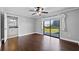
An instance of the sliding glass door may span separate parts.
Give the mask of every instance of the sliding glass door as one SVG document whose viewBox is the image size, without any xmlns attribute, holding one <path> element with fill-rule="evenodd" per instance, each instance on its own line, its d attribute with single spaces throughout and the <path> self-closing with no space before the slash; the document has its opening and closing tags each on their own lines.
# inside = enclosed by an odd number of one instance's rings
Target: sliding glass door
<svg viewBox="0 0 79 59">
<path fill-rule="evenodd" d="M 51 36 L 59 38 L 60 34 L 60 21 L 58 19 L 54 19 L 52 20 L 51 21 Z"/>
<path fill-rule="evenodd" d="M 59 19 L 53 19 L 51 20 L 47 20 L 43 21 L 43 32 L 46 36 L 47 35 L 58 38 L 60 37 L 60 23 Z"/>
</svg>

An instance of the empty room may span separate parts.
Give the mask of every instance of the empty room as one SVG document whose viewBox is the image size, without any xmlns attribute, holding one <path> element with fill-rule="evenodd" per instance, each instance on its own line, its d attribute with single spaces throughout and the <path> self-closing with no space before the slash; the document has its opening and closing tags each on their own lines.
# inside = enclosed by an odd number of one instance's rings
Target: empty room
<svg viewBox="0 0 79 59">
<path fill-rule="evenodd" d="M 0 51 L 79 51 L 79 7 L 0 7 Z"/>
</svg>

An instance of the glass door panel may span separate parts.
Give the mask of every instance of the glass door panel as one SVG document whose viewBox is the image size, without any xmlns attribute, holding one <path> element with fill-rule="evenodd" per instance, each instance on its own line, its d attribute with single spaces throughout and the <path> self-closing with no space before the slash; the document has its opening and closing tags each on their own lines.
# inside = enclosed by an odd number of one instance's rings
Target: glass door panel
<svg viewBox="0 0 79 59">
<path fill-rule="evenodd" d="M 58 19 L 54 19 L 52 20 L 51 21 L 51 36 L 59 38 L 60 36 L 60 21 Z"/>
<path fill-rule="evenodd" d="M 44 20 L 44 27 L 43 25 L 44 29 L 44 34 L 46 35 L 50 35 L 50 20 L 46 20 L 45 22 Z"/>
</svg>

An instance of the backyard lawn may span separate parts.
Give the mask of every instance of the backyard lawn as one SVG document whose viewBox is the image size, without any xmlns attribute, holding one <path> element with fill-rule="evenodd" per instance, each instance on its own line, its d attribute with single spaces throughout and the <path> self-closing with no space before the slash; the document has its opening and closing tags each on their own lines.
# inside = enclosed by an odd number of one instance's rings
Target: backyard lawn
<svg viewBox="0 0 79 59">
<path fill-rule="evenodd" d="M 59 29 L 51 29 L 52 34 L 53 33 L 55 33 L 59 32 Z M 49 28 L 45 28 L 45 32 L 50 33 L 50 29 Z"/>
</svg>

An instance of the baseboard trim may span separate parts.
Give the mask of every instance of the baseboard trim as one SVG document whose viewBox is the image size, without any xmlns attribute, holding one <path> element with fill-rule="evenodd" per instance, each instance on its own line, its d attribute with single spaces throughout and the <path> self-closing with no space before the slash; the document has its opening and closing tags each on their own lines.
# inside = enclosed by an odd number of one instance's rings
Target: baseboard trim
<svg viewBox="0 0 79 59">
<path fill-rule="evenodd" d="M 16 36 L 10 37 L 8 37 L 8 39 L 12 38 L 17 37 L 28 35 L 35 34 L 35 33 L 40 34 L 42 33 L 33 32 L 31 33 L 25 34 Z"/>
<path fill-rule="evenodd" d="M 79 44 L 79 42 L 78 41 L 72 40 L 65 38 L 60 38 L 60 39 L 71 42 Z"/>
<path fill-rule="evenodd" d="M 17 35 L 19 36 L 23 36 L 28 35 L 36 33 L 34 32 L 25 34 L 21 35 Z"/>
<path fill-rule="evenodd" d="M 10 37 L 8 37 L 8 39 L 11 38 L 23 36 L 28 35 L 35 34 L 39 34 L 44 35 L 42 33 L 36 32 L 32 32 L 34 33 L 30 33 L 21 35 Z M 72 42 L 79 44 L 79 42 L 74 40 L 72 40 L 65 38 L 60 37 L 60 39 Z"/>
<path fill-rule="evenodd" d="M 43 35 L 43 33 L 35 32 L 34 33 Z"/>
<path fill-rule="evenodd" d="M 11 38 L 16 37 L 18 36 L 11 36 L 13 37 L 8 37 L 8 39 Z"/>
<path fill-rule="evenodd" d="M 39 34 L 43 35 L 43 34 L 38 32 L 35 32 L 31 33 L 20 35 L 12 37 L 10 37 L 7 39 L 11 38 L 23 36 L 28 35 L 35 34 Z M 76 43 L 79 45 L 79 41 L 72 40 L 65 38 L 60 37 L 60 39 L 71 42 Z M 1 42 L 0 41 L 0 43 L 1 43 Z"/>
</svg>

